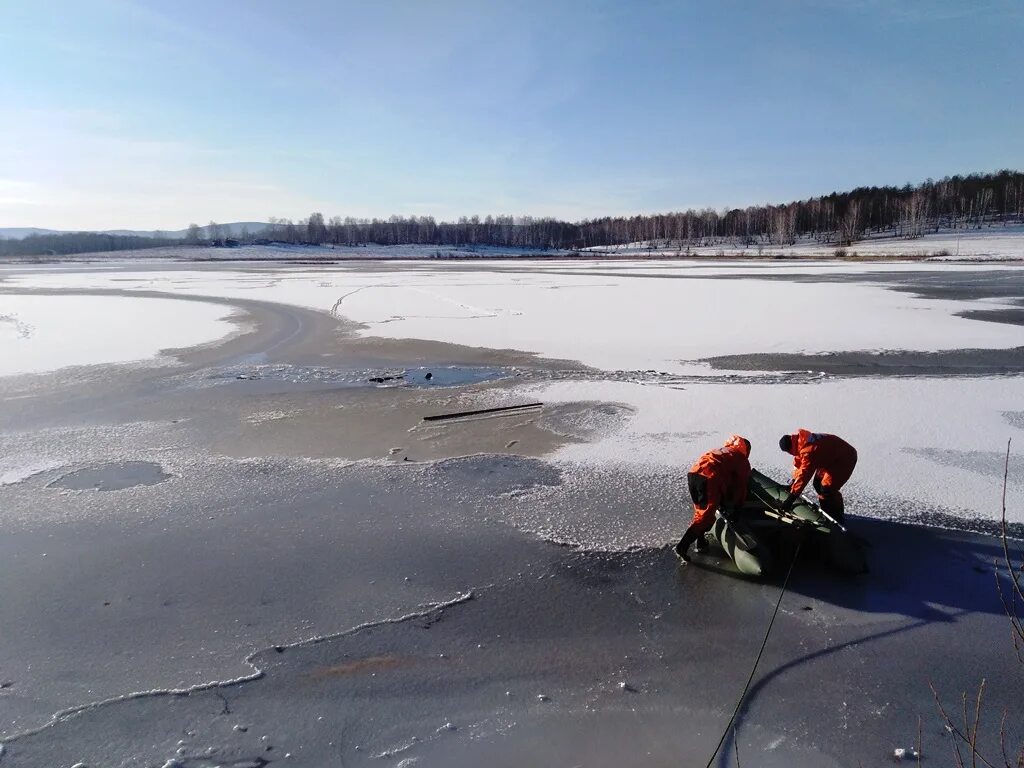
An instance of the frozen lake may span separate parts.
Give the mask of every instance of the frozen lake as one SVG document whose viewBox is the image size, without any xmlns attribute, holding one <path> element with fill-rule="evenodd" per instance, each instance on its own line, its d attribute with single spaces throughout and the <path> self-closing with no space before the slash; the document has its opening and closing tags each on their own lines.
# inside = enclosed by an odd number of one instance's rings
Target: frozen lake
<svg viewBox="0 0 1024 768">
<path fill-rule="evenodd" d="M 860 463 L 846 493 L 852 528 L 871 542 L 872 573 L 860 580 L 840 579 L 809 562 L 796 568 L 764 668 L 738 732 L 743 754 L 769 755 L 766 765 L 874 765 L 913 740 L 919 714 L 933 712 L 930 679 L 949 701 L 987 676 L 994 708 L 1020 700 L 992 570 L 1006 440 L 1014 437 L 1007 497 L 1010 521 L 1024 522 L 1021 270 L 986 266 L 507 261 L 484 263 L 377 262 L 330 265 L 114 263 L 0 269 L 9 343 L 36 349 L 40 376 L 0 376 L 0 576 L 9 599 L 0 602 L 0 647 L 3 765 L 258 765 L 290 755 L 295 765 L 467 765 L 587 760 L 597 765 L 673 765 L 707 759 L 777 598 L 777 585 L 736 580 L 711 568 L 679 567 L 671 549 L 690 517 L 684 472 L 697 455 L 737 431 L 752 439 L 754 465 L 781 479 L 790 469 L 777 437 L 800 426 L 843 434 L 859 449 Z M 426 422 L 424 416 L 535 400 L 545 405 L 512 417 Z M 638 716 L 657 755 L 633 751 Z M 100 365 L 149 359 L 167 348 L 176 352 L 158 365 Z M 926 727 L 926 751 L 949 746 Z M 567 625 L 565 605 L 581 618 Z"/>
</svg>

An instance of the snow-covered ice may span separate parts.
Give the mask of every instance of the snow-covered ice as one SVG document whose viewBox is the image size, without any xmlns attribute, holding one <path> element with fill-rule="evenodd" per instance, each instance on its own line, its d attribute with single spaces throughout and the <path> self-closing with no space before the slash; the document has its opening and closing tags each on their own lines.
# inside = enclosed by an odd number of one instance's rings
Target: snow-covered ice
<svg viewBox="0 0 1024 768">
<path fill-rule="evenodd" d="M 348 297 L 339 309 L 347 316 L 368 325 L 373 335 L 439 339 L 472 346 L 521 349 L 557 359 L 573 359 L 604 370 L 653 368 L 677 374 L 691 369 L 684 363 L 712 356 L 756 352 L 807 352 L 914 349 L 1000 348 L 1024 344 L 1024 328 L 1009 326 L 993 327 L 955 316 L 964 302 L 917 299 L 874 286 L 828 283 L 798 283 L 773 280 L 664 279 L 624 279 L 584 275 L 547 275 L 527 280 L 489 283 L 453 276 L 442 283 L 420 278 L 398 286 L 369 287 Z"/>
<path fill-rule="evenodd" d="M 569 466 L 578 465 L 618 467 L 632 473 L 685 471 L 700 453 L 725 441 L 734 432 L 753 441 L 752 464 L 784 481 L 790 474 L 793 460 L 778 449 L 778 438 L 801 427 L 840 434 L 858 448 L 859 462 L 848 489 L 852 509 L 875 516 L 905 518 L 922 509 L 940 509 L 969 519 L 992 520 L 999 516 L 1007 438 L 1015 438 L 1007 496 L 1008 520 L 1024 523 L 1024 458 L 1020 452 L 1021 428 L 1006 416 L 1020 410 L 1024 389 L 1018 376 L 983 379 L 887 378 L 834 379 L 811 384 L 701 383 L 681 389 L 622 382 L 558 382 L 533 386 L 517 393 L 541 400 L 550 406 L 565 402 L 606 401 L 628 404 L 632 409 L 628 421 L 587 442 L 567 444 L 550 457 Z"/>
<path fill-rule="evenodd" d="M 895 266 L 817 264 L 781 267 L 769 273 L 742 263 L 715 265 L 678 263 L 513 263 L 510 268 L 444 263 L 389 265 L 379 270 L 349 265 L 310 270 L 244 272 L 208 271 L 37 274 L 11 278 L 13 285 L 56 288 L 115 288 L 275 301 L 331 312 L 366 325 L 364 335 L 435 340 L 480 347 L 517 349 L 552 358 L 576 360 L 602 370 L 658 370 L 674 373 L 695 373 L 692 361 L 712 356 L 761 352 L 812 352 L 886 350 L 998 349 L 1024 345 L 1024 327 L 966 319 L 955 314 L 975 306 L 970 301 L 923 298 L 856 281 L 856 275 L 885 274 Z M 783 275 L 806 276 L 851 274 L 850 281 L 814 282 L 779 279 Z M 964 270 L 958 267 L 903 265 L 902 271 Z M 1004 306 L 990 301 L 985 308 Z"/>
<path fill-rule="evenodd" d="M 156 356 L 161 350 L 189 347 L 217 340 L 231 333 L 236 326 L 226 318 L 233 312 L 229 307 L 159 298 L 63 295 L 20 295 L 2 294 L 0 298 L 0 375 L 36 373 L 72 366 L 147 360 Z"/>
</svg>

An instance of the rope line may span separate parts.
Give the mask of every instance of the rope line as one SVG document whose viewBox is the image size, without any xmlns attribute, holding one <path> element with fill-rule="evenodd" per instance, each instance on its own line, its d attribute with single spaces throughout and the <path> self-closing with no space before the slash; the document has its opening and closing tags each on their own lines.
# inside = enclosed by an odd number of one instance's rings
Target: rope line
<svg viewBox="0 0 1024 768">
<path fill-rule="evenodd" d="M 751 671 L 734 710 L 718 743 L 707 764 L 706 768 L 711 768 L 741 709 L 745 698 L 752 682 L 765 649 L 782 602 L 787 590 L 789 581 L 805 537 L 801 536 L 799 540 L 788 570 L 773 613 Z"/>
</svg>

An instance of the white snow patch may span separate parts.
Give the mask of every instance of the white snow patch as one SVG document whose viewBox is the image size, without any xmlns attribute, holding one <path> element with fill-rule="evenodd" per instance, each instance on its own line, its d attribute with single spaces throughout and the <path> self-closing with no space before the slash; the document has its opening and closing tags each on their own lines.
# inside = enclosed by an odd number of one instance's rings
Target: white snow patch
<svg viewBox="0 0 1024 768">
<path fill-rule="evenodd" d="M 161 350 L 194 346 L 219 339 L 230 334 L 236 326 L 226 318 L 233 312 L 230 308 L 202 303 L 160 298 L 93 296 L 53 296 L 0 294 L 0 313 L 7 318 L 17 318 L 15 327 L 24 329 L 17 333 L 0 333 L 0 375 L 35 373 L 55 370 L 63 367 L 146 360 L 155 357 Z M 12 326 L 9 321 L 0 324 L 0 330 Z"/>
<path fill-rule="evenodd" d="M 848 504 L 860 514 L 888 516 L 925 505 L 980 519 L 995 519 L 999 513 L 1006 438 L 1016 431 L 1005 423 L 1003 412 L 1019 410 L 1024 398 L 1024 379 L 1016 376 L 979 379 L 831 379 L 811 384 L 697 383 L 684 390 L 611 381 L 559 382 L 520 388 L 515 392 L 550 404 L 599 401 L 626 403 L 636 410 L 618 431 L 600 434 L 591 442 L 566 444 L 549 457 L 555 461 L 592 466 L 628 468 L 633 475 L 676 470 L 681 474 L 681 493 L 685 495 L 685 472 L 701 453 L 722 443 L 733 432 L 752 440 L 751 464 L 783 481 L 792 473 L 792 458 L 778 450 L 778 437 L 802 427 L 841 435 L 858 449 L 859 463 L 848 487 Z M 1007 491 L 1008 520 L 1024 523 L 1024 483 L 1012 479 Z M 868 501 L 883 496 L 906 500 L 902 507 L 870 507 Z M 1021 461 L 1021 446 L 1013 445 L 1010 462 Z"/>
</svg>

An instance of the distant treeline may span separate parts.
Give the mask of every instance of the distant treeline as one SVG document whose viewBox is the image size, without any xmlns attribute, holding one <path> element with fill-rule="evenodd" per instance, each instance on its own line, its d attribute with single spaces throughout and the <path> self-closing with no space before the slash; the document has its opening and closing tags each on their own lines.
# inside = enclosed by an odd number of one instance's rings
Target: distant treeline
<svg viewBox="0 0 1024 768">
<path fill-rule="evenodd" d="M 575 249 L 655 241 L 697 246 L 730 243 L 740 245 L 789 245 L 801 238 L 813 238 L 819 242 L 848 245 L 870 234 L 887 233 L 898 237 L 915 238 L 938 228 L 969 228 L 1000 221 L 1024 221 L 1024 172 L 1006 170 L 993 173 L 950 177 L 913 186 L 864 187 L 780 205 L 767 205 L 720 211 L 709 209 L 664 214 L 598 218 L 571 223 L 549 218 L 500 216 L 462 217 L 456 222 L 437 222 L 431 216 L 364 219 L 333 217 L 326 221 L 319 212 L 300 222 L 274 218 L 260 237 L 292 243 L 354 245 L 373 243 L 384 245 L 421 244 L 444 246 L 482 245 L 547 249 Z"/>
<path fill-rule="evenodd" d="M 0 256 L 28 256 L 67 255 L 98 252 L 131 250 L 181 244 L 181 239 L 158 238 L 130 235 L 116 235 L 86 232 L 76 233 L 44 234 L 33 234 L 20 239 L 0 239 Z"/>
<path fill-rule="evenodd" d="M 269 227 L 252 233 L 243 228 L 234 238 L 224 224 L 190 225 L 184 240 L 89 233 L 33 235 L 20 240 L 0 240 L 0 256 L 55 255 L 138 249 L 180 244 L 230 246 L 249 243 L 282 242 L 298 244 L 379 245 L 419 244 L 439 246 L 489 246 L 571 250 L 643 242 L 658 242 L 681 247 L 727 244 L 739 246 L 784 246 L 806 238 L 843 247 L 873 234 L 915 238 L 940 228 L 977 228 L 994 223 L 1024 222 L 1024 172 L 1005 170 L 992 173 L 953 176 L 912 186 L 863 187 L 786 204 L 717 211 L 710 208 L 665 214 L 597 218 L 572 223 L 550 218 L 501 216 L 463 217 L 454 222 L 438 222 L 431 216 L 392 216 L 387 219 L 329 218 L 318 212 L 299 222 L 271 218 Z"/>
</svg>

